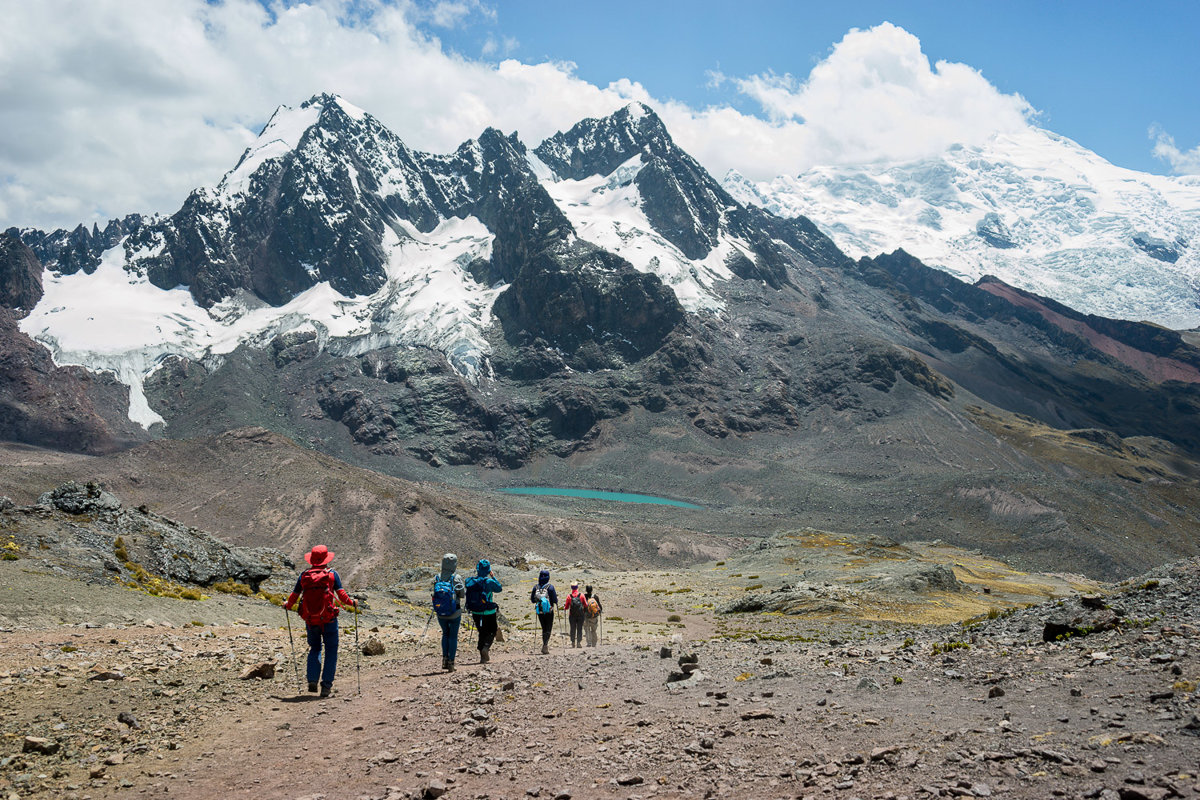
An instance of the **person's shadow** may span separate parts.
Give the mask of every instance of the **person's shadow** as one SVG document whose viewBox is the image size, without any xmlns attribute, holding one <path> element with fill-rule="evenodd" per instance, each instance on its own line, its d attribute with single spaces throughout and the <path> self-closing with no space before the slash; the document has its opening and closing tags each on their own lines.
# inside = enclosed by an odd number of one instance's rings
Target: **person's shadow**
<svg viewBox="0 0 1200 800">
<path fill-rule="evenodd" d="M 311 701 L 316 701 L 329 698 L 323 698 L 318 694 L 299 694 L 292 696 L 270 695 L 271 699 L 286 703 L 299 703 Z"/>
</svg>

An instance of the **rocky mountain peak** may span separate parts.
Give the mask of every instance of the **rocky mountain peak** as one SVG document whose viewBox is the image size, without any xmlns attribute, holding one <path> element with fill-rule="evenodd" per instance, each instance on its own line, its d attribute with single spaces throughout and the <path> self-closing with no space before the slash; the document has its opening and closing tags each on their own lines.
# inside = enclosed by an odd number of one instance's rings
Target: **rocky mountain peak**
<svg viewBox="0 0 1200 800">
<path fill-rule="evenodd" d="M 661 120 L 653 110 L 641 103 L 632 103 L 606 117 L 586 119 L 573 126 L 569 131 L 551 136 L 535 149 L 535 154 L 561 178 L 579 180 L 594 175 L 606 176 L 640 153 L 649 156 L 667 157 L 680 153 Z"/>
</svg>

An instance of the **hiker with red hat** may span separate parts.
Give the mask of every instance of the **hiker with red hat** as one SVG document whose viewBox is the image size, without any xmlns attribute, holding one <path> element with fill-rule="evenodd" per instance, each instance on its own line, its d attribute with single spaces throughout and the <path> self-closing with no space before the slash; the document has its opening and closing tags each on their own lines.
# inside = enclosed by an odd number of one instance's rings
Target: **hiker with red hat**
<svg viewBox="0 0 1200 800">
<path fill-rule="evenodd" d="M 337 618 L 339 611 L 338 603 L 345 607 L 356 608 L 356 603 L 343 588 L 337 572 L 327 567 L 336 554 L 323 545 L 316 545 L 304 557 L 311 567 L 301 573 L 292 592 L 285 603 L 285 609 L 292 610 L 299 599 L 299 614 L 306 624 L 309 649 L 306 671 L 309 692 L 317 692 L 320 680 L 320 697 L 327 697 L 331 694 L 337 663 L 339 636 Z M 322 647 L 326 654 L 322 666 Z"/>
</svg>

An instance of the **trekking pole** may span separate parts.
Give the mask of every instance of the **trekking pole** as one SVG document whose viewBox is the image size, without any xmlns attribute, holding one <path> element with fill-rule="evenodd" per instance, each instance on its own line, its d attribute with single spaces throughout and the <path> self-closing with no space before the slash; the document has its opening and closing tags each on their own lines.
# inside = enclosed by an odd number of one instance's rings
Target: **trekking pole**
<svg viewBox="0 0 1200 800">
<path fill-rule="evenodd" d="M 420 638 L 422 642 L 429 629 L 431 623 L 434 617 L 436 612 L 432 612 L 427 620 Z"/>
<path fill-rule="evenodd" d="M 356 662 L 356 672 L 358 695 L 361 696 L 361 681 L 360 660 L 361 648 L 359 644 L 359 611 L 358 602 L 354 603 L 353 610 L 355 617 L 355 640 Z"/>
<path fill-rule="evenodd" d="M 294 643 L 294 640 L 290 623 L 290 615 L 286 606 L 282 609 L 285 611 L 285 618 L 289 635 L 289 639 L 291 646 L 292 660 L 297 688 L 301 686 L 298 671 L 298 665 Z"/>
</svg>

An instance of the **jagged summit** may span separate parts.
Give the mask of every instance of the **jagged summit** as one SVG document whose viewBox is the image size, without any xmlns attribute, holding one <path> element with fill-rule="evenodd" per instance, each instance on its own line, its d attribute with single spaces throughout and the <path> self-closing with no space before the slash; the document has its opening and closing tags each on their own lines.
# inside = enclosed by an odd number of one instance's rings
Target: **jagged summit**
<svg viewBox="0 0 1200 800">
<path fill-rule="evenodd" d="M 580 180 L 595 175 L 606 176 L 637 155 L 664 157 L 673 156 L 679 152 L 661 120 L 651 108 L 638 101 L 625 106 L 607 117 L 584 119 L 569 130 L 549 137 L 536 148 L 535 155 L 561 178 Z"/>
</svg>

